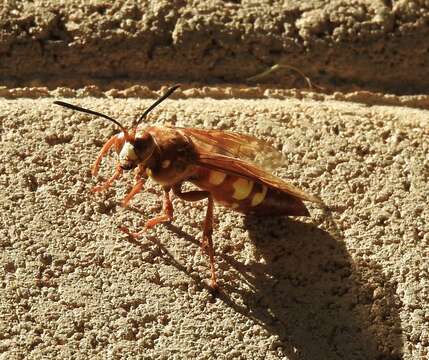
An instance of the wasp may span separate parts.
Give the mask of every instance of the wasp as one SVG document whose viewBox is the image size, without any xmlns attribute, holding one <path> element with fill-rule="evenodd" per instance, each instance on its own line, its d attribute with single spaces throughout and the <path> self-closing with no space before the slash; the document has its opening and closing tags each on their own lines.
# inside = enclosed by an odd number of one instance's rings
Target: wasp
<svg viewBox="0 0 429 360">
<path fill-rule="evenodd" d="M 121 131 L 110 138 L 103 146 L 92 168 L 92 175 L 97 175 L 103 157 L 114 147 L 117 154 L 116 168 L 114 174 L 103 184 L 92 189 L 95 193 L 107 189 L 125 171 L 134 170 L 136 182 L 122 202 L 122 206 L 127 206 L 133 197 L 143 189 L 146 180 L 150 177 L 163 188 L 163 204 L 161 214 L 148 220 L 141 232 L 132 232 L 123 227 L 119 228 L 134 239 L 140 238 L 145 232 L 158 224 L 173 221 L 173 207 L 171 199 L 171 193 L 183 200 L 193 202 L 207 199 L 207 209 L 203 226 L 201 245 L 202 251 L 209 257 L 211 274 L 210 286 L 214 289 L 218 288 L 215 266 L 215 253 L 212 239 L 214 215 L 214 203 L 245 214 L 253 214 L 263 216 L 310 216 L 303 201 L 322 203 L 319 198 L 309 194 L 265 170 L 263 164 L 281 159 L 281 153 L 267 143 L 252 136 L 226 131 L 164 126 L 151 126 L 143 130 L 137 129 L 152 110 L 171 95 L 180 85 L 172 87 L 149 107 L 143 113 L 129 131 L 115 119 L 98 112 L 60 101 L 53 102 L 70 109 L 98 116 L 117 124 Z M 199 190 L 183 191 L 182 186 L 186 181 L 194 184 Z"/>
</svg>

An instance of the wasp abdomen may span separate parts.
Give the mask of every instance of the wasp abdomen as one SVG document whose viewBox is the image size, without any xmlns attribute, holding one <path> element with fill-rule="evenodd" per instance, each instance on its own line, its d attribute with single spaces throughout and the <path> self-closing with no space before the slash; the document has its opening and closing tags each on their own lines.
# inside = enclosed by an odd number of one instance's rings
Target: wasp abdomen
<svg viewBox="0 0 429 360">
<path fill-rule="evenodd" d="M 275 215 L 309 216 L 308 211 L 301 200 L 291 195 L 266 185 L 261 182 L 256 181 L 234 175 L 228 174 L 218 171 L 200 168 L 195 179 L 191 181 L 202 189 L 210 192 L 216 202 L 228 208 L 245 213 L 252 213 L 260 215 Z"/>
</svg>

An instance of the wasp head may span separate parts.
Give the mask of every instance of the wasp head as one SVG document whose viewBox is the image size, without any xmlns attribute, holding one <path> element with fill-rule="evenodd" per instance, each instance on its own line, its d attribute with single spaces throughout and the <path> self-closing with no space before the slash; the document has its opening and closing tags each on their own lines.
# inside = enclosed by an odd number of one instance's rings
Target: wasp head
<svg viewBox="0 0 429 360">
<path fill-rule="evenodd" d="M 129 170 L 133 169 L 139 165 L 145 165 L 151 157 L 154 152 L 156 146 L 152 136 L 146 132 L 140 137 L 136 137 L 122 133 L 118 135 L 118 139 L 124 139 L 122 145 L 119 149 L 117 148 L 118 158 L 120 167 L 124 170 Z"/>
<path fill-rule="evenodd" d="M 54 101 L 55 104 L 74 110 L 102 117 L 116 124 L 122 131 L 118 134 L 112 137 L 104 146 L 100 153 L 93 168 L 93 175 L 97 173 L 101 159 L 113 145 L 118 155 L 119 165 L 123 170 L 129 170 L 133 169 L 139 165 L 146 165 L 154 152 L 156 147 L 156 144 L 152 136 L 146 131 L 141 137 L 136 137 L 137 126 L 141 123 L 154 108 L 168 97 L 180 86 L 176 85 L 167 90 L 168 91 L 147 108 L 133 127 L 131 131 L 127 131 L 127 129 L 116 120 L 104 114 L 88 109 L 60 101 Z"/>
</svg>

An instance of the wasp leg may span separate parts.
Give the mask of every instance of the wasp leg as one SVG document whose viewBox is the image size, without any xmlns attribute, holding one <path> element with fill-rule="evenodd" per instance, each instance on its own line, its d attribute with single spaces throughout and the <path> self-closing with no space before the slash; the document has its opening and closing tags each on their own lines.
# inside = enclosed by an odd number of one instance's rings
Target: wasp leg
<svg viewBox="0 0 429 360">
<path fill-rule="evenodd" d="M 173 190 L 174 194 L 183 200 L 191 202 L 199 201 L 210 197 L 210 193 L 207 191 L 196 191 L 182 192 L 181 188 L 181 184 L 173 186 Z M 203 236 L 203 238 L 201 242 L 201 248 L 204 253 L 208 254 L 206 237 Z"/>
<path fill-rule="evenodd" d="M 134 186 L 131 191 L 127 194 L 125 198 L 123 199 L 122 204 L 123 207 L 127 207 L 129 203 L 134 196 L 141 191 L 146 181 L 145 170 L 143 167 L 139 167 L 136 172 L 135 177 L 136 182 Z"/>
<path fill-rule="evenodd" d="M 210 260 L 211 276 L 211 283 L 210 285 L 212 289 L 217 290 L 218 288 L 216 273 L 215 266 L 215 253 L 213 245 L 212 237 L 213 231 L 213 211 L 214 205 L 212 196 L 208 196 L 208 202 L 206 216 L 204 223 L 203 236 L 203 242 L 207 244 L 208 255 Z"/>
<path fill-rule="evenodd" d="M 92 175 L 95 176 L 98 174 L 99 169 L 102 158 L 106 155 L 117 139 L 117 135 L 114 135 L 106 142 L 100 151 L 93 165 L 92 170 Z"/>
<path fill-rule="evenodd" d="M 164 187 L 164 192 L 163 205 L 162 214 L 154 218 L 148 220 L 142 230 L 138 232 L 132 232 L 128 230 L 128 229 L 124 227 L 120 227 L 120 230 L 135 239 L 137 239 L 141 237 L 145 231 L 152 228 L 158 224 L 164 222 L 168 222 L 172 221 L 173 217 L 173 206 L 170 197 L 170 187 Z"/>
<path fill-rule="evenodd" d="M 214 215 L 213 214 L 214 203 L 211 194 L 207 191 L 191 191 L 183 193 L 181 190 L 181 184 L 179 184 L 175 186 L 174 185 L 173 190 L 174 194 L 180 198 L 186 201 L 199 201 L 206 198 L 208 199 L 207 210 L 203 230 L 203 237 L 201 243 L 201 247 L 202 251 L 208 255 L 210 260 L 211 276 L 211 281 L 210 285 L 212 289 L 217 290 L 218 288 L 216 273 L 215 268 L 215 253 L 212 240 Z"/>
<path fill-rule="evenodd" d="M 115 172 L 106 182 L 99 186 L 96 186 L 91 189 L 92 192 L 99 192 L 108 189 L 117 178 L 121 175 L 123 170 L 121 168 L 119 165 L 117 165 L 115 171 Z"/>
<path fill-rule="evenodd" d="M 128 205 L 128 204 L 135 195 L 141 191 L 145 183 L 145 179 L 141 179 L 136 182 L 131 191 L 127 194 L 125 198 L 123 199 L 122 204 L 123 207 L 127 207 Z"/>
<path fill-rule="evenodd" d="M 171 222 L 173 219 L 173 206 L 170 197 L 170 187 L 164 187 L 164 192 L 163 205 L 162 214 L 158 216 L 147 221 L 145 225 L 145 229 L 150 229 L 157 225 L 158 224 L 164 222 Z"/>
</svg>

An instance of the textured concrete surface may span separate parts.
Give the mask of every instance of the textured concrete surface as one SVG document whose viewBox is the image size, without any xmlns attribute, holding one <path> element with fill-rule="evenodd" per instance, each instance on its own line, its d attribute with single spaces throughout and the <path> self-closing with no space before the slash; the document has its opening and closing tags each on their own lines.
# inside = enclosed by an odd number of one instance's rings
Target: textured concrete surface
<svg viewBox="0 0 429 360">
<path fill-rule="evenodd" d="M 50 98 L 28 99 L 49 91 L 37 89 L 21 89 L 16 100 L 1 99 L 0 229 L 0 352 L 4 359 L 88 358 L 307 359 L 423 359 L 429 355 L 428 188 L 429 167 L 428 110 L 399 105 L 407 99 L 389 96 L 392 106 L 378 105 L 379 96 L 363 93 L 353 95 L 367 100 L 358 104 L 310 93 L 264 92 L 260 89 L 236 90 L 234 99 L 215 99 L 229 96 L 231 88 L 204 88 L 212 97 L 197 98 L 202 89 L 188 88 L 153 113 L 150 123 L 225 129 L 249 133 L 273 142 L 288 160 L 277 173 L 312 193 L 319 194 L 331 210 L 325 211 L 309 204 L 311 218 L 250 219 L 218 207 L 214 238 L 223 293 L 216 298 L 207 290 L 208 264 L 199 249 L 200 226 L 204 215 L 204 202 L 192 204 L 174 200 L 176 218 L 171 225 L 159 226 L 138 243 L 129 242 L 116 228 L 121 224 L 137 230 L 147 218 L 160 211 L 160 188 L 149 183 L 128 209 L 120 208 L 120 201 L 133 183 L 132 175 L 120 179 L 110 191 L 92 196 L 90 188 L 113 172 L 114 157 L 105 160 L 99 179 L 90 178 L 89 168 L 103 142 L 117 130 L 111 124 L 52 105 L 65 90 L 57 89 Z M 101 111 L 130 124 L 156 95 L 146 87 L 141 98 L 129 95 L 127 99 L 90 97 L 90 90 L 65 100 Z M 413 100 L 420 104 L 428 102 L 421 96 Z"/>
<path fill-rule="evenodd" d="M 429 357 L 429 111 L 428 4 L 423 1 L 191 1 L 76 1 L 38 1 L 5 2 L 0 9 L 0 359 L 92 358 L 105 359 L 358 359 L 424 359 Z M 52 101 L 61 99 L 101 111 L 129 125 L 166 87 L 180 80 L 183 88 L 152 114 L 149 123 L 231 130 L 252 134 L 273 143 L 287 158 L 277 174 L 323 199 L 330 210 L 309 206 L 311 218 L 250 219 L 218 207 L 214 238 L 222 293 L 216 298 L 208 290 L 209 267 L 199 248 L 205 202 L 190 204 L 174 199 L 175 217 L 173 224 L 158 227 L 138 242 L 131 242 L 116 229 L 120 224 L 135 230 L 161 209 L 161 189 L 150 182 L 126 210 L 119 203 L 133 184 L 132 174 L 123 177 L 108 191 L 94 196 L 89 189 L 113 173 L 114 156 L 105 159 L 99 177 L 91 178 L 89 169 L 101 146 L 116 130 L 112 124 L 55 106 Z M 298 67 L 314 84 L 312 92 L 298 72 L 282 69 L 262 79 L 263 86 L 245 80 L 278 63 Z"/>
<path fill-rule="evenodd" d="M 429 6 L 426 1 L 409 0 L 391 1 L 376 0 L 286 1 L 279 0 L 269 1 L 123 1 L 59 1 L 38 0 L 18 2 L 5 2 L 0 9 L 0 80 L 12 83 L 30 84 L 48 78 L 72 80 L 76 83 L 89 83 L 93 78 L 172 79 L 183 81 L 218 81 L 241 82 L 277 63 L 295 66 L 308 75 L 316 84 L 331 89 L 336 86 L 384 89 L 393 92 L 427 92 L 429 88 L 428 26 Z M 270 82 L 279 82 L 285 85 L 306 86 L 300 77 L 288 70 L 282 70 L 263 80 Z"/>
</svg>

